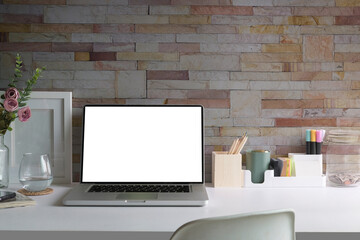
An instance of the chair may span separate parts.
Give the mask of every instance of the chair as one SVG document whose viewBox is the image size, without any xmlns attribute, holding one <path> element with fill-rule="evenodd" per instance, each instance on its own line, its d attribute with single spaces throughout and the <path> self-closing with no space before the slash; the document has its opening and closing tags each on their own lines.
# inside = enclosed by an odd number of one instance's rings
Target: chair
<svg viewBox="0 0 360 240">
<path fill-rule="evenodd" d="M 293 210 L 287 209 L 285 210 L 276 210 L 243 214 L 228 216 L 209 218 L 201 219 L 189 222 L 179 227 L 172 236 L 170 240 L 295 240 L 295 215 Z"/>
</svg>

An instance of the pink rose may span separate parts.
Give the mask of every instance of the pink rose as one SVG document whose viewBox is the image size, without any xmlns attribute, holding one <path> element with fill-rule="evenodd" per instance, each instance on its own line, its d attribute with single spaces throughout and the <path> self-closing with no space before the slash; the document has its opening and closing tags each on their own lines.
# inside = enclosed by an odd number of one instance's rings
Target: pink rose
<svg viewBox="0 0 360 240">
<path fill-rule="evenodd" d="M 11 112 L 15 111 L 18 107 L 18 101 L 16 99 L 10 98 L 6 98 L 4 101 L 4 107 L 6 111 Z"/>
<path fill-rule="evenodd" d="M 27 107 L 21 108 L 22 109 L 18 110 L 18 113 L 19 121 L 24 122 L 26 122 L 31 116 L 31 112 L 30 107 L 26 106 Z"/>
<path fill-rule="evenodd" d="M 4 96 L 6 97 L 4 98 L 8 98 L 15 99 L 15 100 L 19 98 L 20 95 L 17 89 L 13 87 L 9 88 L 6 91 Z"/>
</svg>

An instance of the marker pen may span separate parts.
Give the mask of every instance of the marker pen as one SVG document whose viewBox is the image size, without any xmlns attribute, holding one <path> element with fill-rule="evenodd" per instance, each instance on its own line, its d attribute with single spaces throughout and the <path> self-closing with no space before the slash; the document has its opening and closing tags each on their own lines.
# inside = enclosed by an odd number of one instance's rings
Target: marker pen
<svg viewBox="0 0 360 240">
<path fill-rule="evenodd" d="M 322 130 L 316 130 L 316 154 L 321 154 L 322 140 L 323 142 Z"/>
<path fill-rule="evenodd" d="M 310 141 L 311 139 L 310 146 L 310 154 L 316 154 L 316 130 L 311 130 L 311 137 Z"/>
<path fill-rule="evenodd" d="M 310 135 L 311 137 L 310 131 L 312 130 L 308 129 L 306 131 L 306 154 L 310 154 L 310 143 L 311 139 Z"/>
</svg>

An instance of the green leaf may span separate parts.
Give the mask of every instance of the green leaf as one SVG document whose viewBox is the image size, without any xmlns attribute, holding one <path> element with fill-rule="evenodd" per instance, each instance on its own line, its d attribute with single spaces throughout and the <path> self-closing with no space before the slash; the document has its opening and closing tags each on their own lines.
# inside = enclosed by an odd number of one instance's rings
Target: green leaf
<svg viewBox="0 0 360 240">
<path fill-rule="evenodd" d="M 7 130 L 12 131 L 13 129 L 9 126 L 7 129 Z"/>
</svg>

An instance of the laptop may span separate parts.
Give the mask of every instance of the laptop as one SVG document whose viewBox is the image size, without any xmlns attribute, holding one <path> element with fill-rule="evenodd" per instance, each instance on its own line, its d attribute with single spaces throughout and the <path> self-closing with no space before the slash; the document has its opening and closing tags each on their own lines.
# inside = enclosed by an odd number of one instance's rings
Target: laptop
<svg viewBox="0 0 360 240">
<path fill-rule="evenodd" d="M 63 199 L 63 205 L 110 206 L 203 206 L 207 203 L 208 198 L 204 183 L 204 149 L 203 126 L 203 107 L 199 105 L 85 105 L 83 111 L 83 128 L 80 183 L 71 190 Z"/>
</svg>

